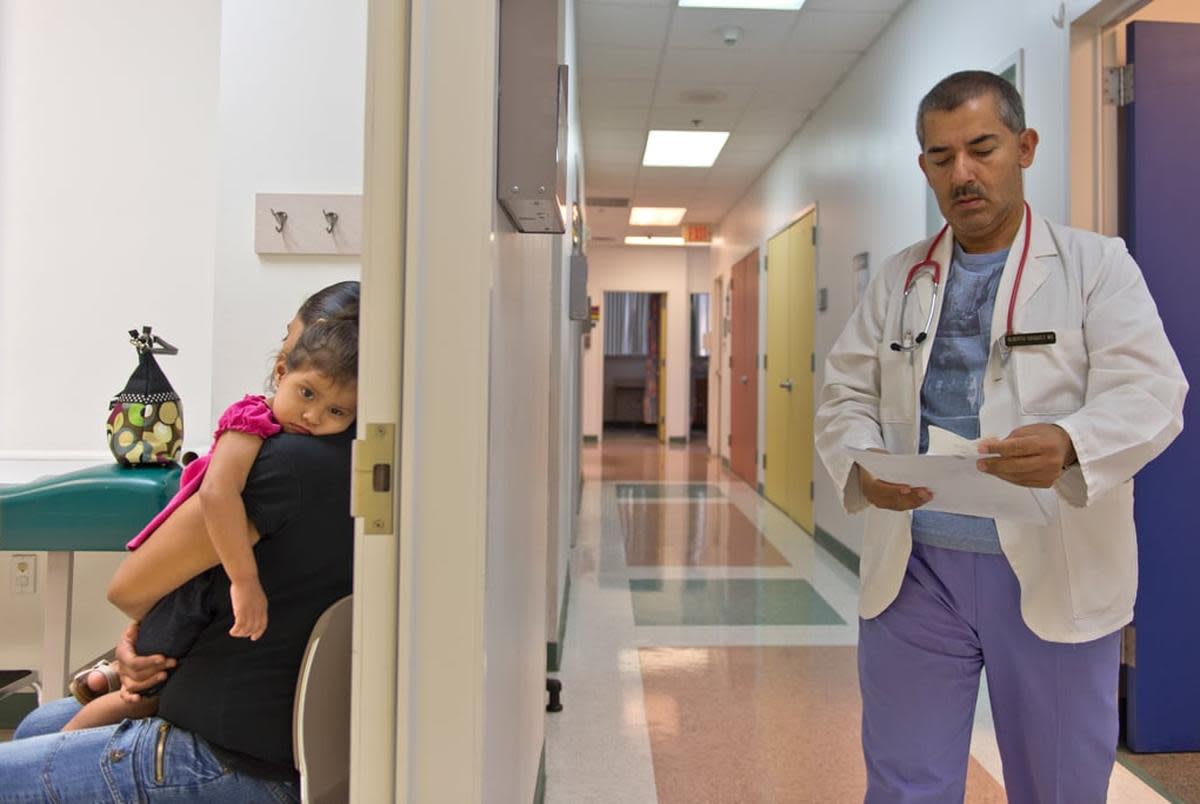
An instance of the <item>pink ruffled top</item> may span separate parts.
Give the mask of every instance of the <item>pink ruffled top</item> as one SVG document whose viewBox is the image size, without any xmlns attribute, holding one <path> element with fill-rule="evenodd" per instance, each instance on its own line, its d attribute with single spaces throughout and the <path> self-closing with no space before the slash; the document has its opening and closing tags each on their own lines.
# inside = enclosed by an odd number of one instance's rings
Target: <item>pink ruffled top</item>
<svg viewBox="0 0 1200 804">
<path fill-rule="evenodd" d="M 266 439 L 280 432 L 282 428 L 275 418 L 266 398 L 260 395 L 249 395 L 227 408 L 220 418 L 214 434 L 214 445 L 221 435 L 228 431 L 240 432 Z M 133 550 L 140 546 L 178 507 L 198 490 L 211 460 L 211 447 L 209 453 L 189 463 L 182 471 L 179 490 L 160 513 L 136 536 L 127 545 L 128 549 Z"/>
</svg>

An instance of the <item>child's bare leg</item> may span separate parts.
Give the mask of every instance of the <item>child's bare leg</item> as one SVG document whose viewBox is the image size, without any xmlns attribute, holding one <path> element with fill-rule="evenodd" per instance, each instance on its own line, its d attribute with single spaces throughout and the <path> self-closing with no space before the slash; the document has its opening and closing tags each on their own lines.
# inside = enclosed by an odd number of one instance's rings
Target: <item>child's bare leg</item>
<svg viewBox="0 0 1200 804">
<path fill-rule="evenodd" d="M 151 537 L 120 564 L 109 586 L 109 600 L 133 619 L 140 620 L 158 600 L 190 579 L 219 564 L 219 558 L 208 535 L 198 497 L 194 496 L 183 503 L 157 529 Z M 129 577 L 153 577 L 153 582 L 134 586 Z M 247 523 L 248 537 L 253 545 L 260 537 L 254 527 Z M 154 567 L 154 572 L 142 572 L 143 567 Z"/>
<path fill-rule="evenodd" d="M 116 724 L 127 718 L 134 719 L 149 717 L 157 711 L 158 698 L 145 698 L 133 703 L 125 701 L 117 691 L 99 697 L 86 704 L 63 728 L 63 732 Z"/>
</svg>

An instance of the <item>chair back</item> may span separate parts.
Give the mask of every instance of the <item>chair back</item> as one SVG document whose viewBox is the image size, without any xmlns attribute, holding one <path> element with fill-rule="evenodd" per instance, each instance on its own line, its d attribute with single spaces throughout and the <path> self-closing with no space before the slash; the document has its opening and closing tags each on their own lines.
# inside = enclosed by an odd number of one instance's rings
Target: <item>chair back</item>
<svg viewBox="0 0 1200 804">
<path fill-rule="evenodd" d="M 307 804 L 333 804 L 349 801 L 352 596 L 346 596 L 330 606 L 315 623 L 301 664 L 294 704 L 293 735 L 295 763 L 300 774 L 301 801 Z"/>
</svg>

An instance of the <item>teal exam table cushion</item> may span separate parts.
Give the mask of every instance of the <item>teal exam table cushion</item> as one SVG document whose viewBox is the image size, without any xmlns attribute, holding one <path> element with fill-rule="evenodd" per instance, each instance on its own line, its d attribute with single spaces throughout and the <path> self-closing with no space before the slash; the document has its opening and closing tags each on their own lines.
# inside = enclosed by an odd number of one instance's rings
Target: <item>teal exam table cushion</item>
<svg viewBox="0 0 1200 804">
<path fill-rule="evenodd" d="M 0 486 L 0 551 L 119 551 L 164 507 L 179 488 L 180 467 L 123 467 L 114 463 L 43 478 L 24 484 Z"/>
</svg>

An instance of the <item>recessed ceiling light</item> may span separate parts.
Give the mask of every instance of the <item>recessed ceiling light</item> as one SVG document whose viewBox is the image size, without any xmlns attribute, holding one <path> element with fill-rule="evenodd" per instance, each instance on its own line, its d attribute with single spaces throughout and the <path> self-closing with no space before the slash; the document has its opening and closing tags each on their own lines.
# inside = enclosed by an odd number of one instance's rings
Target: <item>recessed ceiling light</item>
<svg viewBox="0 0 1200 804">
<path fill-rule="evenodd" d="M 729 132 L 719 131 L 680 131 L 650 130 L 648 137 L 642 164 L 648 166 L 712 167 L 729 136 Z"/>
<path fill-rule="evenodd" d="M 718 8 L 748 10 L 799 10 L 806 0 L 679 0 L 678 4 L 679 8 Z"/>
<path fill-rule="evenodd" d="M 706 247 L 712 244 L 708 242 L 687 242 L 682 236 L 626 236 L 623 241 L 627 245 L 656 246 L 669 246 Z"/>
<path fill-rule="evenodd" d="M 686 212 L 686 208 L 644 207 L 632 207 L 628 224 L 636 226 L 674 226 L 679 224 Z"/>
<path fill-rule="evenodd" d="M 684 237 L 679 236 L 664 236 L 660 237 L 644 236 L 626 236 L 623 241 L 627 245 L 679 246 L 685 245 Z"/>
</svg>

